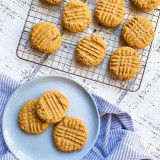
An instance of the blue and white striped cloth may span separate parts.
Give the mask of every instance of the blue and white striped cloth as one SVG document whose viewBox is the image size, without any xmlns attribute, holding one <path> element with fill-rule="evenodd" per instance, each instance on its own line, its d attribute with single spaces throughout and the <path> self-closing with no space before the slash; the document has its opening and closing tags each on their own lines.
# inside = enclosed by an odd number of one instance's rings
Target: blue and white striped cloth
<svg viewBox="0 0 160 160">
<path fill-rule="evenodd" d="M 95 95 L 93 95 L 94 98 L 100 113 L 101 119 L 101 127 L 99 136 L 94 146 L 91 150 L 83 159 L 84 160 L 132 160 L 151 159 L 151 156 L 144 147 L 139 138 L 134 132 L 133 124 L 130 116 L 115 106 L 109 103 L 105 100 Z M 2 134 L 2 114 L 5 106 L 9 98 L 14 91 L 19 85 L 19 83 L 7 77 L 2 74 L 0 74 L 0 159 L 3 160 L 17 160 L 8 149 L 4 141 Z"/>
</svg>

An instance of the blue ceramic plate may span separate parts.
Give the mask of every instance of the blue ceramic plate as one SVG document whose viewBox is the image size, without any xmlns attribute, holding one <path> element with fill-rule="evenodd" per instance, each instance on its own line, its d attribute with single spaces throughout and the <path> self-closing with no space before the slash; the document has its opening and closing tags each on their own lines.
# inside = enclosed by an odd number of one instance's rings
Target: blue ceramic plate
<svg viewBox="0 0 160 160">
<path fill-rule="evenodd" d="M 20 160 L 78 160 L 85 156 L 93 146 L 97 138 L 99 132 L 100 126 L 100 120 L 98 112 L 94 101 L 89 93 L 79 84 L 73 80 L 62 77 L 41 77 L 43 78 L 38 78 L 26 83 L 17 89 L 13 94 L 7 104 L 3 116 L 2 128 L 3 130 L 3 135 L 6 143 L 11 152 Z M 50 90 L 56 90 L 60 91 L 66 95 L 69 100 L 70 105 L 69 106 L 68 116 L 75 116 L 79 118 L 84 121 L 87 126 L 88 130 L 88 137 L 87 142 L 85 146 L 82 150 L 76 152 L 68 153 L 64 153 L 57 150 L 54 145 L 52 141 L 52 133 L 53 125 L 50 126 L 46 131 L 39 135 L 28 135 L 22 132 L 18 125 L 17 119 L 19 111 L 22 105 L 27 101 L 34 98 L 38 98 L 44 92 Z"/>
</svg>

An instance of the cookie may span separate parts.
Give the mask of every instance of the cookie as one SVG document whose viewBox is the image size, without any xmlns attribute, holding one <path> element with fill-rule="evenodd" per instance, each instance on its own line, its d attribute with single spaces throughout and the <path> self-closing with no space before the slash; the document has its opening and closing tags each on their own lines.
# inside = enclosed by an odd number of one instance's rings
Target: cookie
<svg viewBox="0 0 160 160">
<path fill-rule="evenodd" d="M 91 35 L 84 37 L 78 44 L 76 50 L 76 57 L 78 61 L 82 64 L 86 66 L 95 66 L 101 63 L 105 57 L 107 49 L 107 47 L 104 41 L 100 36 L 96 35 Z"/>
<path fill-rule="evenodd" d="M 146 18 L 142 16 L 136 16 L 126 21 L 123 26 L 122 31 L 122 36 L 127 45 L 133 48 L 137 48 L 140 49 L 144 48 L 152 42 L 154 37 L 154 29 L 152 23 Z"/>
<path fill-rule="evenodd" d="M 73 0 L 71 1 L 65 5 L 62 13 L 62 25 L 68 30 L 72 32 L 80 32 L 86 29 L 90 23 L 92 19 L 91 13 L 88 6 L 84 3 L 78 0 Z"/>
<path fill-rule="evenodd" d="M 123 20 L 126 13 L 125 7 L 125 3 L 124 0 L 99 0 L 96 5 L 94 12 L 95 17 L 99 22 L 100 23 L 105 26 L 108 27 L 115 27 L 119 25 Z"/>
<path fill-rule="evenodd" d="M 159 4 L 160 6 L 160 0 L 132 0 L 132 1 L 135 6 L 143 11 L 151 11 L 157 8 L 158 6 Z"/>
<path fill-rule="evenodd" d="M 52 5 L 61 3 L 63 1 L 61 0 L 42 0 L 45 2 Z"/>
<path fill-rule="evenodd" d="M 64 152 L 71 152 L 79 150 L 83 148 L 86 143 L 88 134 L 87 131 L 86 125 L 80 119 L 73 117 L 66 117 L 68 118 L 64 118 L 61 122 L 57 124 L 53 131 L 53 139 L 54 143 L 57 148 L 58 149 Z"/>
<path fill-rule="evenodd" d="M 69 103 L 67 98 L 61 93 L 57 91 L 50 91 L 46 92 L 42 95 L 40 97 L 37 102 L 36 108 L 36 112 L 39 118 L 43 121 L 49 123 L 56 123 L 60 121 L 66 116 L 68 109 Z"/>
<path fill-rule="evenodd" d="M 39 119 L 35 112 L 36 104 L 37 100 L 35 99 L 33 99 L 29 101 L 24 104 L 19 113 L 18 120 L 19 125 L 20 127 L 25 133 L 30 134 L 37 134 L 41 133 L 47 129 L 49 125 L 49 124 L 44 122 Z"/>
<path fill-rule="evenodd" d="M 39 23 L 38 23 L 32 27 L 30 32 L 29 36 L 31 43 L 32 47 L 42 52 L 47 53 L 49 54 L 54 52 L 60 48 L 62 40 L 60 33 L 58 29 L 54 24 L 47 22 L 41 22 Z"/>
<path fill-rule="evenodd" d="M 124 80 L 129 80 L 133 78 L 138 72 L 141 66 L 141 62 L 139 54 L 133 48 L 129 47 L 120 47 L 114 52 L 113 53 L 110 58 L 109 65 L 109 69 L 113 75 L 114 75 L 118 78 Z"/>
</svg>

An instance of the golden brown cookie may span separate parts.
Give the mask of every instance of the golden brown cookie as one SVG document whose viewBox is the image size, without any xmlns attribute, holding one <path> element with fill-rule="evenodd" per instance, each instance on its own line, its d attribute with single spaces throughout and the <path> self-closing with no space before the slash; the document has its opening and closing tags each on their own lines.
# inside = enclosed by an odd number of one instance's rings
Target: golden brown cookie
<svg viewBox="0 0 160 160">
<path fill-rule="evenodd" d="M 86 66 L 95 66 L 101 63 L 105 57 L 106 53 L 107 47 L 104 41 L 100 36 L 96 35 L 91 35 L 84 37 L 78 44 L 76 50 L 76 57 L 78 61 L 82 64 Z"/>
<path fill-rule="evenodd" d="M 46 92 L 42 95 L 40 97 L 37 102 L 36 108 L 36 112 L 39 118 L 43 121 L 49 123 L 56 123 L 60 121 L 66 116 L 68 109 L 69 103 L 67 98 L 61 93 L 57 91 L 50 91 Z"/>
<path fill-rule="evenodd" d="M 80 119 L 73 117 L 66 117 L 68 118 L 64 118 L 60 123 L 59 122 L 53 130 L 53 139 L 54 143 L 57 148 L 58 149 L 64 152 L 71 152 L 79 150 L 83 148 L 86 143 L 88 135 L 86 125 Z"/>
<path fill-rule="evenodd" d="M 132 0 L 133 4 L 138 8 L 144 11 L 151 11 L 157 8 L 158 6 L 159 4 L 160 6 L 160 0 Z"/>
<path fill-rule="evenodd" d="M 97 4 L 96 5 L 94 13 L 97 20 L 103 25 L 107 27 L 115 27 L 119 25 L 123 20 L 126 12 L 125 8 L 125 4 L 124 0 L 99 0 Z"/>
<path fill-rule="evenodd" d="M 78 0 L 73 0 L 71 1 L 65 5 L 62 13 L 62 23 L 64 27 L 68 30 L 72 32 L 80 32 L 86 29 L 90 23 L 92 19 L 91 13 L 88 6 L 84 3 Z"/>
<path fill-rule="evenodd" d="M 63 1 L 61 0 L 42 0 L 45 2 L 52 5 L 61 3 Z"/>
<path fill-rule="evenodd" d="M 18 120 L 19 125 L 20 127 L 25 133 L 30 134 L 37 134 L 41 133 L 47 129 L 49 125 L 49 124 L 44 122 L 39 119 L 35 112 L 36 102 L 38 101 L 35 99 L 33 99 L 29 101 L 24 104 L 19 113 Z"/>
<path fill-rule="evenodd" d="M 139 54 L 133 48 L 129 47 L 120 47 L 114 52 L 112 54 L 110 58 L 109 67 L 109 69 L 113 75 L 114 75 L 118 78 L 124 80 L 129 80 L 133 78 L 138 72 L 141 66 L 141 62 Z"/>
<path fill-rule="evenodd" d="M 128 20 L 127 20 L 123 26 L 122 31 L 122 36 L 127 45 L 128 45 L 133 48 L 137 48 L 141 49 L 144 48 L 152 42 L 154 37 L 154 29 L 152 23 L 146 18 L 142 16 L 136 16 L 132 18 Z"/>
<path fill-rule="evenodd" d="M 52 53 L 59 49 L 61 45 L 62 39 L 60 33 L 58 29 L 54 24 L 47 22 L 39 22 L 31 28 L 30 35 L 29 35 L 32 47 L 39 50 L 40 51 L 46 53 Z"/>
</svg>

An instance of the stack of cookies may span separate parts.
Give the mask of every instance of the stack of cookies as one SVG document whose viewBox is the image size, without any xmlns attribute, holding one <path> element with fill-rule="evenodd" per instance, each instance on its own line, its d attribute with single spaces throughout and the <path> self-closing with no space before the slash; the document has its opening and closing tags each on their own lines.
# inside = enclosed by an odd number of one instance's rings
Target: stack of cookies
<svg viewBox="0 0 160 160">
<path fill-rule="evenodd" d="M 20 127 L 25 133 L 30 134 L 39 134 L 43 132 L 48 128 L 50 124 L 55 124 L 55 126 L 53 130 L 53 138 L 52 136 L 55 146 L 60 150 L 66 152 L 70 152 L 79 150 L 83 148 L 86 143 L 87 139 L 87 130 L 86 126 L 83 121 L 75 117 L 66 117 L 69 105 L 68 99 L 61 92 L 55 91 L 48 91 L 41 95 L 38 99 L 34 99 L 30 100 L 23 105 L 19 113 L 18 120 L 19 125 Z"/>
<path fill-rule="evenodd" d="M 142 16 L 136 15 L 125 22 L 122 29 L 122 37 L 127 46 L 120 47 L 116 51 L 112 53 L 109 64 L 108 68 L 114 76 L 122 80 L 129 80 L 133 78 L 138 72 L 141 66 L 141 62 L 140 57 L 138 53 L 135 49 L 142 49 L 149 45 L 153 41 L 154 35 L 154 29 L 152 23 L 146 18 Z M 32 27 L 30 34 L 30 40 L 33 48 L 37 49 L 42 52 L 47 53 L 52 53 L 58 50 L 61 46 L 62 38 L 58 29 L 55 25 L 47 22 L 41 22 Z M 90 67 L 96 66 L 103 62 L 103 61 L 106 56 L 107 46 L 102 38 L 98 35 L 90 35 L 85 37 L 78 43 L 75 54 L 77 59 L 82 65 Z M 86 4 L 81 1 L 77 0 L 72 0 L 64 6 L 62 14 L 62 24 L 65 29 L 71 32 L 82 32 L 88 27 L 92 20 L 91 12 L 89 8 Z M 124 19 L 126 13 L 125 4 L 125 0 L 99 0 L 95 6 L 94 15 L 96 19 L 99 23 L 105 27 L 110 28 L 114 28 L 120 25 Z M 160 3 L 160 0 L 154 0 L 150 1 L 142 0 L 132 0 L 133 4 L 138 8 L 144 11 L 150 11 L 156 9 Z M 61 0 L 42 0 L 50 4 L 57 4 L 61 2 Z"/>
</svg>

